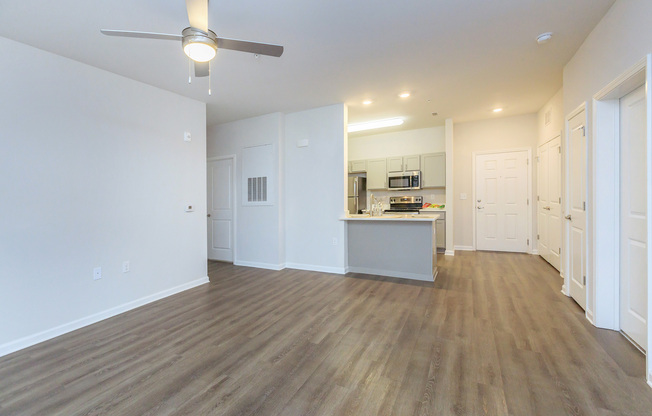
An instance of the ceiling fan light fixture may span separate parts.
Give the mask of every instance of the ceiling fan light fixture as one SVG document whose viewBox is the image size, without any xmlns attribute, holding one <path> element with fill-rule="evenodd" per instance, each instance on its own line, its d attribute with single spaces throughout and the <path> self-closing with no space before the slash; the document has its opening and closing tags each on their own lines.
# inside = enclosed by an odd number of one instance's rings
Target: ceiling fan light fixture
<svg viewBox="0 0 652 416">
<path fill-rule="evenodd" d="M 183 36 L 182 43 L 184 52 L 191 60 L 198 62 L 206 62 L 211 60 L 216 56 L 217 48 L 217 37 L 214 32 L 210 31 L 207 33 L 195 28 L 190 27 L 183 30 L 182 35 Z"/>
</svg>

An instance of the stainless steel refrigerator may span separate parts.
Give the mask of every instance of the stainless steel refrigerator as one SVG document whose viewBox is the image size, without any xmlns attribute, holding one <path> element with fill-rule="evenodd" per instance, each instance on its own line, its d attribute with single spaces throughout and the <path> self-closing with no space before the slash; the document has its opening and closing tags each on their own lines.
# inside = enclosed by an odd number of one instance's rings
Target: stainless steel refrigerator
<svg viewBox="0 0 652 416">
<path fill-rule="evenodd" d="M 362 177 L 348 177 L 348 209 L 350 214 L 354 214 L 361 213 L 362 210 L 367 209 L 366 182 L 366 178 Z"/>
</svg>

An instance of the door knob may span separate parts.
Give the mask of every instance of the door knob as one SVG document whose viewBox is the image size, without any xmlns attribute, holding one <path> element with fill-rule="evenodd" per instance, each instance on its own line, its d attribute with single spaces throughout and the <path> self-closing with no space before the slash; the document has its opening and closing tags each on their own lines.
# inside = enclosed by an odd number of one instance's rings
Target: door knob
<svg viewBox="0 0 652 416">
<path fill-rule="evenodd" d="M 207 217 L 211 217 L 211 214 L 207 214 Z"/>
<path fill-rule="evenodd" d="M 477 206 L 477 209 L 484 209 L 484 207 Z"/>
<path fill-rule="evenodd" d="M 564 219 L 571 220 L 571 215 L 568 215 L 564 217 L 566 218 Z"/>
<path fill-rule="evenodd" d="M 547 206 L 542 208 L 545 210 L 551 210 L 551 207 Z"/>
</svg>

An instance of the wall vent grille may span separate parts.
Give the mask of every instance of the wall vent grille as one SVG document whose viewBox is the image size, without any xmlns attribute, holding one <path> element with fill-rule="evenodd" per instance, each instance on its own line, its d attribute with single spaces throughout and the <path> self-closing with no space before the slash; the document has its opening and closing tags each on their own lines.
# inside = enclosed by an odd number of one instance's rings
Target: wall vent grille
<svg viewBox="0 0 652 416">
<path fill-rule="evenodd" d="M 247 192 L 248 198 L 248 202 L 267 202 L 267 176 L 259 177 L 248 178 L 248 188 Z"/>
</svg>

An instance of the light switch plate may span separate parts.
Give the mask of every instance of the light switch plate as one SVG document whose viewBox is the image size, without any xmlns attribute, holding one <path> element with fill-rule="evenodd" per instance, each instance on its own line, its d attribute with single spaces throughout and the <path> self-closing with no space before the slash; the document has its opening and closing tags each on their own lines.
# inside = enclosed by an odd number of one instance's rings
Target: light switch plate
<svg viewBox="0 0 652 416">
<path fill-rule="evenodd" d="M 185 132 L 184 135 L 184 141 L 187 142 L 191 142 L 191 133 L 189 132 Z"/>
<path fill-rule="evenodd" d="M 102 274 L 101 267 L 95 267 L 93 270 L 93 280 L 98 280 L 102 278 Z"/>
<path fill-rule="evenodd" d="M 465 193 L 460 193 L 460 200 L 466 200 L 467 198 L 467 194 Z"/>
</svg>

